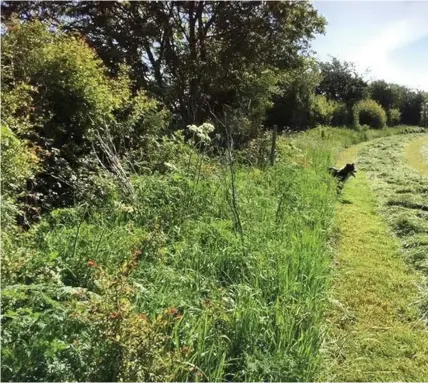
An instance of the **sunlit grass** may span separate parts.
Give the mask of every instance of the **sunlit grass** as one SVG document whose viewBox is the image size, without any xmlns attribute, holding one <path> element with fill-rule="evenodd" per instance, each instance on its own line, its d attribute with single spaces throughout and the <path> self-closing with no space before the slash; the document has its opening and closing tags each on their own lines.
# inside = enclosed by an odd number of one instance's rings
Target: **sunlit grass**
<svg viewBox="0 0 428 383">
<path fill-rule="evenodd" d="M 421 137 L 412 141 L 406 146 L 404 154 L 404 158 L 407 164 L 423 174 L 428 175 L 428 136 L 425 135 Z"/>
<path fill-rule="evenodd" d="M 312 381 L 319 370 L 331 260 L 331 239 L 336 236 L 333 226 L 336 200 L 336 183 L 326 171 L 342 149 L 372 137 L 401 132 L 405 129 L 360 132 L 323 127 L 306 133 L 283 137 L 278 141 L 278 161 L 275 167 L 258 168 L 235 164 L 235 193 L 231 191 L 232 175 L 224 158 L 211 159 L 195 154 L 169 173 L 131 177 L 136 198 L 119 200 L 116 190 L 106 190 L 106 198 L 96 206 L 89 204 L 54 211 L 26 234 L 6 236 L 7 256 L 2 262 L 3 284 L 8 289 L 2 300 L 9 316 L 3 330 L 3 376 L 13 380 L 110 380 L 119 377 L 124 380 L 259 381 Z M 145 349 L 151 342 L 153 351 Z"/>
<path fill-rule="evenodd" d="M 422 278 L 405 263 L 400 248 L 404 248 L 408 259 L 412 252 L 420 263 L 426 262 L 427 252 L 418 251 L 425 240 L 425 224 L 420 220 L 422 211 L 417 203 L 406 202 L 400 207 L 393 203 L 394 191 L 400 191 L 400 199 L 408 193 L 415 202 L 418 198 L 418 193 L 423 191 L 420 176 L 403 167 L 403 147 L 413 137 L 392 137 L 354 147 L 344 153 L 340 160 L 350 162 L 356 158 L 359 171 L 356 179 L 349 182 L 345 189 L 342 201 L 347 203 L 337 205 L 337 223 L 340 230 L 339 241 L 336 255 L 331 307 L 329 316 L 330 342 L 326 344 L 326 359 L 323 379 L 349 381 L 424 381 L 428 375 L 428 335 L 420 311 L 420 302 L 424 295 L 418 288 L 422 282 Z M 379 199 L 384 218 L 378 216 L 379 207 L 375 194 Z M 411 248 L 407 248 L 410 239 L 416 240 Z M 398 235 L 397 240 L 393 236 L 393 231 Z M 415 267 L 415 261 L 410 263 Z M 371 184 L 375 193 L 370 189 Z"/>
<path fill-rule="evenodd" d="M 428 207 L 427 203 L 428 191 L 428 170 L 420 152 L 421 148 L 427 141 L 427 135 L 411 135 L 404 137 L 391 137 L 369 146 L 361 152 L 361 168 L 367 173 L 372 187 L 380 202 L 380 211 L 384 216 L 393 231 L 399 239 L 404 255 L 412 266 L 428 277 L 428 254 L 427 250 L 428 236 Z M 427 319 L 428 302 L 426 298 L 422 306 L 424 315 Z"/>
</svg>

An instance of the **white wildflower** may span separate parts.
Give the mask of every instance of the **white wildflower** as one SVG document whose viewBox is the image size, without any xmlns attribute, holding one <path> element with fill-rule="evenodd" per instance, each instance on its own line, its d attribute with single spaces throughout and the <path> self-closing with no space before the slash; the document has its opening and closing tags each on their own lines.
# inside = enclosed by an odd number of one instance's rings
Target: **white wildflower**
<svg viewBox="0 0 428 383">
<path fill-rule="evenodd" d="M 203 124 L 199 126 L 193 125 L 189 125 L 186 127 L 198 137 L 200 141 L 207 143 L 211 141 L 211 138 L 209 137 L 209 133 L 213 132 L 215 128 L 212 124 L 208 123 L 203 123 Z"/>
</svg>

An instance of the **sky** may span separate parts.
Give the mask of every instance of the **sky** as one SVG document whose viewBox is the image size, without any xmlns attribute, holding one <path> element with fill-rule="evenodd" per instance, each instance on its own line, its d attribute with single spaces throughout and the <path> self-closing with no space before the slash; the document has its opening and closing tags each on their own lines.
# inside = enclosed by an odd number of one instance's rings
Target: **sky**
<svg viewBox="0 0 428 383">
<path fill-rule="evenodd" d="M 326 18 L 328 23 L 325 35 L 318 35 L 312 44 L 312 48 L 320 60 L 329 60 L 329 56 L 336 57 L 341 60 L 351 61 L 355 63 L 360 73 L 364 73 L 364 77 L 368 80 L 382 79 L 412 88 L 428 91 L 428 1 L 322 1 L 313 1 L 318 12 Z"/>
</svg>

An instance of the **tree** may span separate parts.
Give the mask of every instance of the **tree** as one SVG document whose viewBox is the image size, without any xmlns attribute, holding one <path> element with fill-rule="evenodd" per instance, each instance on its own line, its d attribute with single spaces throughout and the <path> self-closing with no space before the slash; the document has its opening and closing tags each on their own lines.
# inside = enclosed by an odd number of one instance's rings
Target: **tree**
<svg viewBox="0 0 428 383">
<path fill-rule="evenodd" d="M 409 125 L 419 125 L 421 121 L 421 115 L 423 106 L 427 99 L 426 95 L 421 91 L 414 91 L 408 90 L 405 95 L 404 101 L 402 109 L 402 123 Z"/>
<path fill-rule="evenodd" d="M 399 107 L 400 102 L 399 97 L 399 92 L 397 88 L 392 86 L 383 80 L 379 80 L 371 83 L 369 87 L 370 98 L 374 100 L 380 104 L 385 110 L 389 110 L 393 107 Z"/>
<path fill-rule="evenodd" d="M 316 90 L 318 94 L 325 95 L 328 99 L 343 102 L 350 108 L 359 100 L 366 98 L 367 94 L 367 84 L 356 70 L 354 64 L 347 62 L 342 62 L 335 58 L 332 58 L 331 62 L 320 62 L 320 67 L 322 79 Z"/>
<path fill-rule="evenodd" d="M 312 114 L 315 104 L 314 91 L 319 84 L 321 79 L 317 65 L 314 60 L 309 59 L 303 61 L 301 66 L 294 70 L 287 73 L 281 85 L 281 94 L 274 98 L 274 106 L 269 112 L 267 119 L 268 126 L 277 125 L 280 127 L 286 126 L 295 130 L 301 130 L 306 129 L 312 125 Z"/>
<path fill-rule="evenodd" d="M 426 128 L 428 127 L 428 95 L 426 92 L 425 97 L 425 101 L 422 106 L 421 114 L 420 125 Z"/>
<path fill-rule="evenodd" d="M 385 110 L 398 109 L 401 115 L 401 123 L 409 125 L 418 125 L 420 121 L 423 104 L 426 99 L 426 94 L 420 91 L 411 89 L 401 85 L 390 83 L 389 84 L 382 80 L 376 81 L 370 84 L 370 97 L 383 106 Z"/>
<path fill-rule="evenodd" d="M 211 108 L 221 109 L 221 105 L 232 105 L 240 95 L 234 90 L 240 87 L 244 72 L 258 74 L 267 69 L 288 69 L 298 66 L 299 55 L 307 51 L 309 42 L 315 33 L 323 32 L 325 21 L 308 2 L 235 2 L 179 1 L 157 2 L 82 2 L 68 1 L 60 3 L 42 2 L 15 2 L 7 1 L 2 3 L 3 16 L 7 21 L 15 11 L 22 18 L 29 19 L 37 17 L 56 25 L 62 23 L 65 31 L 81 33 L 96 50 L 113 75 L 118 73 L 120 62 L 129 65 L 137 88 L 144 88 L 163 100 L 173 112 L 181 116 L 183 124 L 192 123 L 201 123 L 209 117 Z"/>
</svg>

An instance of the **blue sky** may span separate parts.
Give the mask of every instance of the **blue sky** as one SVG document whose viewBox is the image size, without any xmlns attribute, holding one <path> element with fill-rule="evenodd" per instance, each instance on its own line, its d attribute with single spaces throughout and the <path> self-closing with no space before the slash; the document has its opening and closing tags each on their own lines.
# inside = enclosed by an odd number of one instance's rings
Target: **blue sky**
<svg viewBox="0 0 428 383">
<path fill-rule="evenodd" d="M 317 52 L 318 59 L 329 60 L 329 55 L 344 60 L 354 62 L 361 73 L 369 72 L 364 75 L 367 80 L 381 79 L 418 89 L 428 90 L 428 1 L 314 1 L 314 6 L 327 20 L 326 34 L 317 36 L 312 45 L 313 50 Z"/>
</svg>

